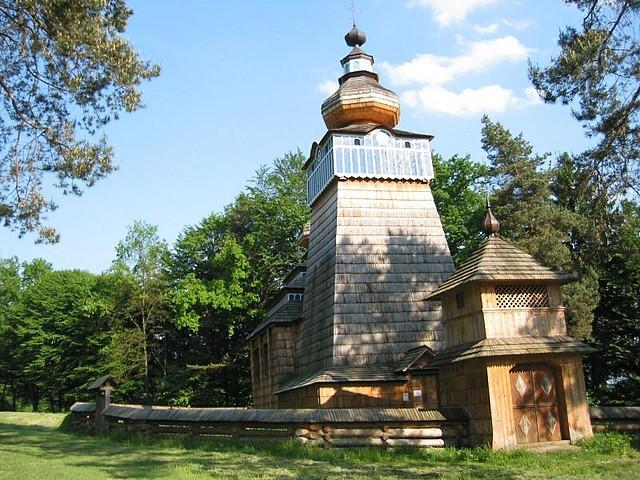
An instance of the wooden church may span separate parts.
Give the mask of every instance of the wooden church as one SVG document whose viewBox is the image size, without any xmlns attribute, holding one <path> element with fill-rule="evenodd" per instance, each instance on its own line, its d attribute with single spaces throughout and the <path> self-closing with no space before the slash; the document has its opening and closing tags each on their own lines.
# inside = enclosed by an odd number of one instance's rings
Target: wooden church
<svg viewBox="0 0 640 480">
<path fill-rule="evenodd" d="M 530 256 L 498 237 L 499 224 L 488 209 L 485 225 L 489 238 L 456 272 L 430 188 L 433 172 L 430 143 L 433 136 L 397 130 L 401 110 L 395 93 L 381 86 L 373 69 L 374 58 L 361 49 L 367 36 L 355 27 L 344 37 L 351 50 L 341 61 L 345 73 L 339 79 L 339 89 L 322 104 L 322 114 L 328 130 L 319 142 L 314 143 L 306 165 L 308 202 L 311 208 L 310 226 L 301 239 L 307 248 L 306 263 L 293 271 L 269 306 L 267 319 L 249 335 L 254 407 L 320 409 L 399 408 L 428 410 L 449 407 L 463 408 L 469 419 L 468 438 L 472 444 L 487 443 L 498 449 L 524 443 L 579 439 L 592 434 L 585 392 L 581 355 L 592 349 L 567 335 L 559 286 L 571 278 L 540 265 Z"/>
</svg>

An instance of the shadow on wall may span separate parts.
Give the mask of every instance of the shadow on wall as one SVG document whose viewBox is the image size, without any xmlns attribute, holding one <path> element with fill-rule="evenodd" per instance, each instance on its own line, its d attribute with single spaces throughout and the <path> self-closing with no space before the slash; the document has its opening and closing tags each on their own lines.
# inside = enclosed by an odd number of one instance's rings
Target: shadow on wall
<svg viewBox="0 0 640 480">
<path fill-rule="evenodd" d="M 333 333 L 334 337 L 333 357 L 335 365 L 393 364 L 399 361 L 409 349 L 425 344 L 436 351 L 446 347 L 446 335 L 442 323 L 442 313 L 440 302 L 425 302 L 424 298 L 452 274 L 454 267 L 439 222 L 436 218 L 433 225 L 407 228 L 387 228 L 378 235 L 370 235 L 356 243 L 352 235 L 339 236 L 336 248 L 335 296 Z M 417 229 L 422 235 L 414 235 Z"/>
</svg>

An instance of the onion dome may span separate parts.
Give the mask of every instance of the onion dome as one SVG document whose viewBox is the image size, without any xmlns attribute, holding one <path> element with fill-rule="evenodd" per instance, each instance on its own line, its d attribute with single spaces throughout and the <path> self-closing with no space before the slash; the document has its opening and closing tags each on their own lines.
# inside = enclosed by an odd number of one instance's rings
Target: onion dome
<svg viewBox="0 0 640 480">
<path fill-rule="evenodd" d="M 351 47 L 359 47 L 366 43 L 367 38 L 365 33 L 357 28 L 355 24 L 354 24 L 352 29 L 345 35 L 345 40 L 347 45 Z"/>
<path fill-rule="evenodd" d="M 400 110 L 398 98 L 395 93 L 381 86 L 378 82 L 378 76 L 373 70 L 374 58 L 360 48 L 366 41 L 366 35 L 354 25 L 351 31 L 345 35 L 345 41 L 352 49 L 348 55 L 340 61 L 344 69 L 344 74 L 339 80 L 340 85 L 337 91 L 323 102 L 321 111 L 326 125 L 328 129 L 335 129 L 359 123 L 372 123 L 394 128 L 399 122 Z"/>
<path fill-rule="evenodd" d="M 498 232 L 500 227 L 500 223 L 493 214 L 490 208 L 490 204 L 487 198 L 487 211 L 484 222 L 484 229 L 488 237 L 489 236 L 495 236 Z"/>
</svg>

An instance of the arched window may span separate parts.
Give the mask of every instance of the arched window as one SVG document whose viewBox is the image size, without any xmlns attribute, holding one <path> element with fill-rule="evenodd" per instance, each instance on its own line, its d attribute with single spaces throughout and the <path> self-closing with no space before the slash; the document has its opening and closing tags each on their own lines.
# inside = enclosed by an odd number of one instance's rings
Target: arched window
<svg viewBox="0 0 640 480">
<path fill-rule="evenodd" d="M 411 148 L 411 142 L 407 141 L 404 144 L 405 148 Z"/>
<path fill-rule="evenodd" d="M 361 143 L 360 139 L 356 138 L 355 140 L 354 138 L 354 145 L 358 145 L 357 146 L 361 145 Z"/>
</svg>

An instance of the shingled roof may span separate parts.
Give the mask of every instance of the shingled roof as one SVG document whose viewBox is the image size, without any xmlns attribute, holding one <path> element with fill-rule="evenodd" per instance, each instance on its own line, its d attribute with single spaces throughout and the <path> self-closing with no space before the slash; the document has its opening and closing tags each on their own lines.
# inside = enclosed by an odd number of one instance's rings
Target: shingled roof
<svg viewBox="0 0 640 480">
<path fill-rule="evenodd" d="M 291 303 L 287 303 L 281 306 L 274 314 L 269 316 L 266 320 L 259 324 L 249 335 L 246 339 L 247 341 L 254 337 L 269 326 L 277 324 L 283 325 L 296 323 L 302 319 L 302 302 L 293 302 Z"/>
<path fill-rule="evenodd" d="M 104 409 L 105 416 L 119 419 L 144 421 L 191 422 L 208 422 L 233 423 L 246 422 L 272 424 L 277 423 L 319 423 L 323 422 L 344 423 L 398 422 L 463 421 L 468 418 L 466 412 L 461 409 L 453 408 L 442 408 L 435 410 L 420 410 L 413 408 L 364 408 L 342 409 L 256 409 L 234 408 L 191 408 L 147 407 L 132 405 L 118 405 L 112 404 Z"/>
<path fill-rule="evenodd" d="M 436 356 L 432 349 L 425 345 L 423 345 L 409 350 L 395 368 L 395 372 L 403 374 L 414 367 L 417 362 L 424 356 L 430 360 Z"/>
<path fill-rule="evenodd" d="M 574 279 L 571 275 L 553 270 L 540 264 L 530 255 L 505 241 L 496 235 L 490 235 L 463 265 L 437 289 L 430 293 L 424 300 L 434 300 L 440 298 L 443 293 L 453 290 L 462 285 L 476 281 L 553 281 L 561 283 L 567 283 Z"/>
<path fill-rule="evenodd" d="M 552 337 L 527 337 L 493 338 L 476 341 L 450 347 L 437 354 L 431 365 L 439 365 L 477 358 L 490 357 L 547 353 L 591 353 L 597 351 L 594 348 L 569 336 L 554 336 Z"/>
<path fill-rule="evenodd" d="M 312 374 L 296 378 L 283 385 L 275 392 L 276 394 L 304 387 L 309 385 L 321 383 L 360 383 L 383 382 L 402 382 L 406 381 L 406 377 L 396 372 L 395 366 L 383 365 L 369 365 L 365 366 L 351 366 L 335 367 L 321 370 Z"/>
</svg>

